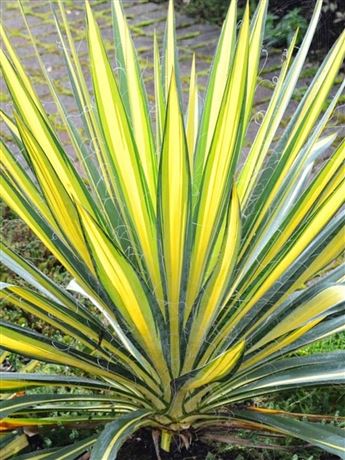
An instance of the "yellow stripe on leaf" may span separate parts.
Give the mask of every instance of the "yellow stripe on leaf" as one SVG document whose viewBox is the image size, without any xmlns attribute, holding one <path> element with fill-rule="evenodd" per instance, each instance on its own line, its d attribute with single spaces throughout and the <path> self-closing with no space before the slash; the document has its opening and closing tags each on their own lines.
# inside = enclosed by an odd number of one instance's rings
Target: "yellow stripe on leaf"
<svg viewBox="0 0 345 460">
<path fill-rule="evenodd" d="M 327 163 L 320 172 L 312 185 L 304 195 L 298 206 L 290 216 L 287 224 L 281 233 L 262 260 L 256 272 L 246 279 L 246 285 L 249 285 L 252 280 L 254 280 L 261 268 L 266 266 L 282 249 L 294 232 L 310 212 L 316 210 L 322 206 L 322 204 L 341 183 L 344 178 L 344 174 L 342 167 L 345 157 L 345 141 L 334 153 Z M 276 213 L 280 211 L 278 205 L 266 225 L 269 227 L 271 222 L 273 224 L 276 217 Z M 255 250 L 256 246 L 260 245 L 261 239 L 256 244 L 251 247 L 251 251 Z"/>
<path fill-rule="evenodd" d="M 177 77 L 176 74 L 177 67 L 176 56 L 176 48 L 175 27 L 174 0 L 170 0 L 169 3 L 167 20 L 165 42 L 164 78 L 163 85 L 164 83 L 165 98 L 168 99 L 169 88 L 170 84 L 170 79 L 173 72 L 175 73 L 175 78 Z"/>
<path fill-rule="evenodd" d="M 9 179 L 8 180 L 5 175 L 0 182 L 0 196 L 7 204 L 30 228 L 46 247 L 64 266 L 72 275 L 78 277 L 78 273 L 70 260 L 68 260 L 51 237 L 51 233 L 42 228 L 33 215 L 28 201 L 22 199 L 22 197 L 17 195 L 18 192 Z"/>
<path fill-rule="evenodd" d="M 145 179 L 133 141 L 132 134 L 114 75 L 105 51 L 99 29 L 96 23 L 89 5 L 87 3 L 88 35 L 91 65 L 91 70 L 98 110 L 105 138 L 109 151 L 109 165 L 118 179 L 117 199 L 125 219 L 129 226 L 129 231 L 134 233 L 138 239 L 157 296 L 162 297 L 162 289 L 160 277 L 156 241 L 155 218 Z"/>
<path fill-rule="evenodd" d="M 156 114 L 155 112 L 156 124 L 156 148 L 157 154 L 159 157 L 161 145 L 163 133 L 163 129 L 165 118 L 165 111 L 164 92 L 162 82 L 161 67 L 159 49 L 157 34 L 154 30 L 154 79 L 155 101 L 155 106 Z"/>
<path fill-rule="evenodd" d="M 5 288 L 0 290 L 0 299 L 3 298 L 27 312 L 53 325 L 58 329 L 62 330 L 66 333 L 72 335 L 70 328 L 65 326 L 65 324 L 74 328 L 77 332 L 76 337 L 83 342 L 85 346 L 90 346 L 89 342 L 79 336 L 79 332 L 98 343 L 99 338 L 99 334 L 91 328 L 82 323 L 82 318 L 75 318 L 67 312 L 62 310 L 48 299 L 42 297 L 29 289 L 23 287 L 12 285 L 10 285 Z M 55 318 L 59 320 L 57 322 Z"/>
<path fill-rule="evenodd" d="M 19 133 L 17 128 L 14 122 L 13 121 L 4 111 L 0 110 L 0 116 L 8 128 L 13 134 L 16 138 L 19 138 Z"/>
<path fill-rule="evenodd" d="M 92 262 L 82 234 L 78 219 L 78 215 L 74 205 L 59 178 L 53 169 L 44 152 L 24 124 L 18 117 L 17 123 L 22 140 L 29 154 L 38 180 L 43 193 L 57 224 L 66 240 L 83 260 L 91 271 L 92 269 Z"/>
<path fill-rule="evenodd" d="M 241 114 L 243 110 L 247 77 L 249 30 L 249 9 L 247 8 L 243 20 L 234 63 L 234 69 L 229 80 L 221 113 L 218 120 L 213 142 L 205 170 L 202 189 L 200 195 L 200 202 L 196 221 L 194 243 L 191 258 L 191 265 L 186 300 L 185 318 L 186 322 L 204 279 L 204 274 L 212 245 L 216 237 L 216 233 L 224 204 L 227 188 L 230 180 L 229 173 L 234 167 L 236 160 L 236 145 L 238 138 L 238 133 L 241 128 Z"/>
<path fill-rule="evenodd" d="M 232 0 L 224 23 L 222 29 L 221 35 L 215 56 L 203 111 L 203 116 L 200 127 L 200 137 L 198 140 L 196 164 L 195 165 L 195 175 L 198 181 L 201 180 L 208 156 L 217 121 L 221 108 L 227 81 L 233 58 L 235 49 L 237 16 L 236 11 L 236 0 Z"/>
<path fill-rule="evenodd" d="M 32 99 L 39 110 L 44 113 L 42 105 L 34 90 L 25 70 L 17 56 L 17 55 L 9 40 L 2 24 L 0 24 L 0 36 L 6 50 L 16 70 L 17 75 L 20 80 Z"/>
<path fill-rule="evenodd" d="M 246 369 L 256 364 L 261 362 L 268 357 L 273 354 L 279 351 L 298 340 L 298 339 L 304 335 L 315 326 L 323 319 L 321 318 L 312 320 L 305 325 L 296 329 L 291 333 L 286 335 L 286 336 L 275 341 L 273 344 L 269 345 L 261 351 L 256 354 L 251 358 L 245 361 L 241 367 L 241 370 Z"/>
<path fill-rule="evenodd" d="M 317 317 L 321 317 L 328 309 L 340 303 L 345 301 L 345 286 L 341 285 L 336 286 L 332 286 L 323 290 L 323 291 L 315 296 L 311 299 L 292 311 L 292 312 L 279 322 L 277 326 L 272 329 L 259 341 L 250 349 L 248 351 L 249 353 L 280 337 L 294 329 L 296 329 L 301 326 Z"/>
<path fill-rule="evenodd" d="M 96 272 L 103 286 L 129 325 L 133 330 L 134 334 L 140 342 L 145 348 L 148 354 L 161 371 L 161 378 L 166 377 L 166 367 L 162 352 L 159 336 L 149 301 L 146 294 L 141 281 L 135 271 L 126 259 L 116 248 L 99 226 L 82 207 L 79 207 L 79 212 L 87 239 L 90 247 Z"/>
<path fill-rule="evenodd" d="M 57 140 L 46 119 L 42 114 L 27 90 L 18 76 L 18 69 L 13 67 L 1 48 L 0 50 L 0 63 L 6 83 L 8 87 L 20 117 L 26 126 L 30 126 L 30 131 L 37 142 L 45 153 L 57 175 L 60 179 L 70 196 L 77 197 L 80 202 L 84 205 L 93 216 L 94 212 L 89 202 L 76 171 L 61 153 L 60 147 Z"/>
<path fill-rule="evenodd" d="M 212 346 L 217 347 L 241 319 L 249 313 L 251 309 L 279 279 L 283 274 L 296 260 L 326 225 L 344 203 L 345 189 L 345 179 L 343 182 L 332 194 L 318 211 L 314 215 L 304 230 L 299 236 L 292 247 L 285 253 L 270 271 L 260 285 L 253 286 L 246 298 L 241 297 L 241 305 L 240 309 L 224 326 L 218 334 L 217 339 L 213 342 Z"/>
<path fill-rule="evenodd" d="M 113 0 L 113 7 L 116 24 L 118 28 L 118 41 L 117 45 L 121 50 L 123 54 L 124 65 L 130 110 L 131 120 L 133 128 L 133 132 L 138 149 L 140 159 L 144 172 L 153 206 L 155 207 L 156 193 L 157 168 L 150 119 L 148 115 L 148 108 L 140 73 L 135 50 L 127 22 L 122 9 L 121 2 L 117 0 Z"/>
<path fill-rule="evenodd" d="M 38 190 L 31 180 L 30 178 L 20 166 L 11 153 L 3 143 L 0 143 L 0 163 L 5 170 L 7 175 L 16 183 L 20 184 L 22 192 L 26 197 L 27 200 L 35 204 L 36 207 L 47 222 L 53 223 L 54 221 L 51 211 L 40 194 Z M 56 232 L 60 233 L 60 230 L 56 227 Z"/>
<path fill-rule="evenodd" d="M 207 384 L 214 382 L 223 380 L 234 368 L 236 366 L 244 351 L 245 346 L 245 342 L 241 341 L 225 352 L 218 356 L 207 364 L 201 369 L 198 372 L 187 384 L 186 386 L 188 390 L 195 389 Z"/>
<path fill-rule="evenodd" d="M 258 70 L 262 49 L 262 45 L 265 26 L 265 22 L 268 0 L 263 0 L 258 3 L 257 10 L 255 14 L 251 28 L 251 32 L 249 48 L 248 71 L 248 81 L 245 108 L 245 124 L 249 121 L 252 111 L 252 106 L 257 83 Z"/>
<path fill-rule="evenodd" d="M 167 294 L 167 301 L 169 314 L 172 367 L 175 377 L 179 369 L 179 315 L 183 267 L 185 260 L 185 251 L 186 235 L 189 212 L 190 178 L 189 174 L 188 155 L 182 114 L 180 109 L 178 93 L 174 73 L 172 73 L 168 102 L 164 140 L 162 150 L 160 176 L 160 191 L 159 195 L 160 205 L 160 222 L 163 253 L 163 261 Z"/>
<path fill-rule="evenodd" d="M 188 110 L 187 125 L 186 131 L 188 148 L 190 167 L 192 171 L 193 168 L 194 151 L 198 130 L 198 89 L 196 73 L 195 62 L 195 55 L 193 55 L 192 67 L 191 70 L 189 92 Z"/>
<path fill-rule="evenodd" d="M 52 362 L 81 369 L 90 374 L 102 377 L 107 377 L 118 381 L 124 379 L 100 366 L 99 367 L 87 362 L 81 360 L 51 345 L 34 338 L 26 336 L 21 332 L 10 329 L 5 326 L 0 326 L 0 343 L 2 347 L 11 351 L 19 354 L 25 350 L 25 354 L 29 355 L 39 360 L 44 361 Z"/>
<path fill-rule="evenodd" d="M 192 325 L 187 347 L 187 351 L 184 367 L 184 372 L 189 371 L 208 331 L 211 326 L 218 311 L 230 280 L 236 262 L 239 246 L 241 234 L 241 224 L 240 205 L 236 189 L 234 186 L 233 190 L 225 228 L 225 234 L 223 238 L 219 259 L 215 266 L 214 270 L 202 296 L 194 319 Z"/>
<path fill-rule="evenodd" d="M 278 81 L 276 85 L 268 107 L 263 121 L 253 142 L 242 169 L 239 174 L 238 183 L 238 192 L 243 207 L 246 203 L 249 195 L 256 182 L 258 176 L 272 140 L 277 126 L 279 118 L 275 114 L 281 104 L 281 98 L 286 76 L 293 54 L 297 38 L 297 32 L 290 45 L 286 59 L 282 67 Z"/>
<path fill-rule="evenodd" d="M 305 283 L 310 280 L 336 259 L 344 252 L 343 229 L 340 230 L 330 241 L 309 266 L 309 267 L 304 270 L 301 275 L 297 277 L 293 284 L 289 288 L 269 310 L 265 314 L 260 316 L 257 321 L 245 334 L 248 335 L 265 321 L 288 297 L 292 293 L 305 287 Z"/>
<path fill-rule="evenodd" d="M 242 248 L 242 254 L 251 243 L 252 238 L 273 201 L 279 192 L 288 171 L 293 164 L 308 138 L 322 110 L 324 104 L 331 89 L 335 79 L 344 60 L 345 54 L 345 30 L 335 44 L 320 73 L 310 88 L 301 110 L 296 120 L 294 120 L 294 126 L 286 141 L 285 146 L 281 154 L 281 158 L 285 162 L 280 169 L 279 174 L 261 210 L 256 217 L 255 223 Z"/>
</svg>

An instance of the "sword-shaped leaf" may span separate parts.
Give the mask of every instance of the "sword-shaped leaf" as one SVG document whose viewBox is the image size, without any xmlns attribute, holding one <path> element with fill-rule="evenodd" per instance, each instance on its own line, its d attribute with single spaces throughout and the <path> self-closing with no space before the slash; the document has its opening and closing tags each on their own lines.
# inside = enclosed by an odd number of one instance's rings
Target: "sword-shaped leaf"
<svg viewBox="0 0 345 460">
<path fill-rule="evenodd" d="M 189 228 L 191 193 L 191 185 L 187 143 L 174 72 L 172 74 L 167 104 L 167 110 L 161 158 L 159 177 L 158 200 L 159 206 L 158 213 L 160 232 L 160 242 L 162 249 L 162 262 L 166 293 L 166 300 L 170 328 L 169 332 L 171 356 L 171 365 L 174 376 L 178 374 L 180 366 L 180 327 L 182 312 L 181 305 L 183 298 L 188 250 L 187 241 Z"/>
</svg>

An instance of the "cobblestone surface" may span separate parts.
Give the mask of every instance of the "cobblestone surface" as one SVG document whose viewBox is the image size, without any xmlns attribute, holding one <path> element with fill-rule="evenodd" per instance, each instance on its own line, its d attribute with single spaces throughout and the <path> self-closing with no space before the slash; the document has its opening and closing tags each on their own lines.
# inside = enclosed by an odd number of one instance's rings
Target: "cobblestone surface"
<svg viewBox="0 0 345 460">
<path fill-rule="evenodd" d="M 48 0 L 24 0 L 24 8 L 29 24 L 46 67 L 60 91 L 63 99 L 72 116 L 79 116 L 71 94 L 67 74 L 54 23 L 53 15 Z M 181 72 L 184 84 L 184 91 L 187 91 L 192 54 L 196 52 L 199 85 L 201 89 L 201 98 L 207 82 L 209 68 L 220 31 L 217 26 L 199 22 L 192 18 L 177 12 L 176 22 Z M 152 66 L 153 32 L 156 30 L 162 43 L 167 7 L 167 3 L 153 3 L 147 0 L 123 0 L 125 9 L 139 54 L 145 80 L 151 99 L 153 90 L 152 79 Z M 41 74 L 16 0 L 0 0 L 1 17 L 11 40 L 20 56 L 30 78 L 34 81 L 37 92 L 44 102 L 46 109 L 54 115 L 54 104 Z M 279 73 L 283 51 L 271 50 L 262 54 L 261 71 L 256 94 L 253 122 L 248 131 L 247 145 L 251 143 L 262 114 L 265 110 L 274 86 L 274 79 Z M 88 75 L 87 47 L 85 41 L 85 23 L 84 0 L 64 0 L 68 17 L 84 71 Z M 111 22 L 110 0 L 90 0 L 107 46 L 109 53 L 113 53 Z M 287 110 L 286 122 L 293 112 L 302 91 L 310 82 L 317 69 L 317 64 L 306 64 L 294 99 Z M 345 113 L 344 106 L 339 106 L 329 129 L 337 129 L 340 136 L 344 136 L 344 126 Z M 2 108 L 11 114 L 11 102 L 2 79 L 0 100 Z M 6 133 L 3 129 L 2 135 L 6 138 Z M 53 7 L 57 0 L 52 0 Z"/>
</svg>

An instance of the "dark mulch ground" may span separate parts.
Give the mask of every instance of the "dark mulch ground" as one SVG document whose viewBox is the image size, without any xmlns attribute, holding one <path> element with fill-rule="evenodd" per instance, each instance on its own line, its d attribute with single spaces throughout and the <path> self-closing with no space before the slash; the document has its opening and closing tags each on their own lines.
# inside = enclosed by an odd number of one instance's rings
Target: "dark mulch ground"
<svg viewBox="0 0 345 460">
<path fill-rule="evenodd" d="M 143 430 L 138 432 L 135 436 L 126 443 L 120 451 L 118 455 L 119 460 L 155 460 L 157 457 L 151 435 L 148 431 Z M 193 443 L 191 447 L 187 450 L 185 448 L 181 448 L 175 442 L 172 446 L 172 452 L 169 454 L 160 451 L 161 460 L 204 460 L 207 456 L 216 450 L 215 448 L 199 441 Z"/>
</svg>

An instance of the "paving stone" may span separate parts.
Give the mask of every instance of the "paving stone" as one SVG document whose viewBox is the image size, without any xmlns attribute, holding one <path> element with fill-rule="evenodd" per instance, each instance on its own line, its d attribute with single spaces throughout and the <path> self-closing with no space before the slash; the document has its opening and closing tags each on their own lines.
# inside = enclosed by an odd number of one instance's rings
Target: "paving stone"
<svg viewBox="0 0 345 460">
<path fill-rule="evenodd" d="M 155 12 L 161 12 L 166 14 L 167 8 L 166 4 L 147 3 L 143 4 L 133 4 L 133 2 L 128 1 L 130 2 L 124 2 L 124 8 L 126 12 L 126 14 L 131 15 L 138 21 L 140 21 L 142 17 L 143 14 L 146 18 L 150 13 Z"/>
</svg>

